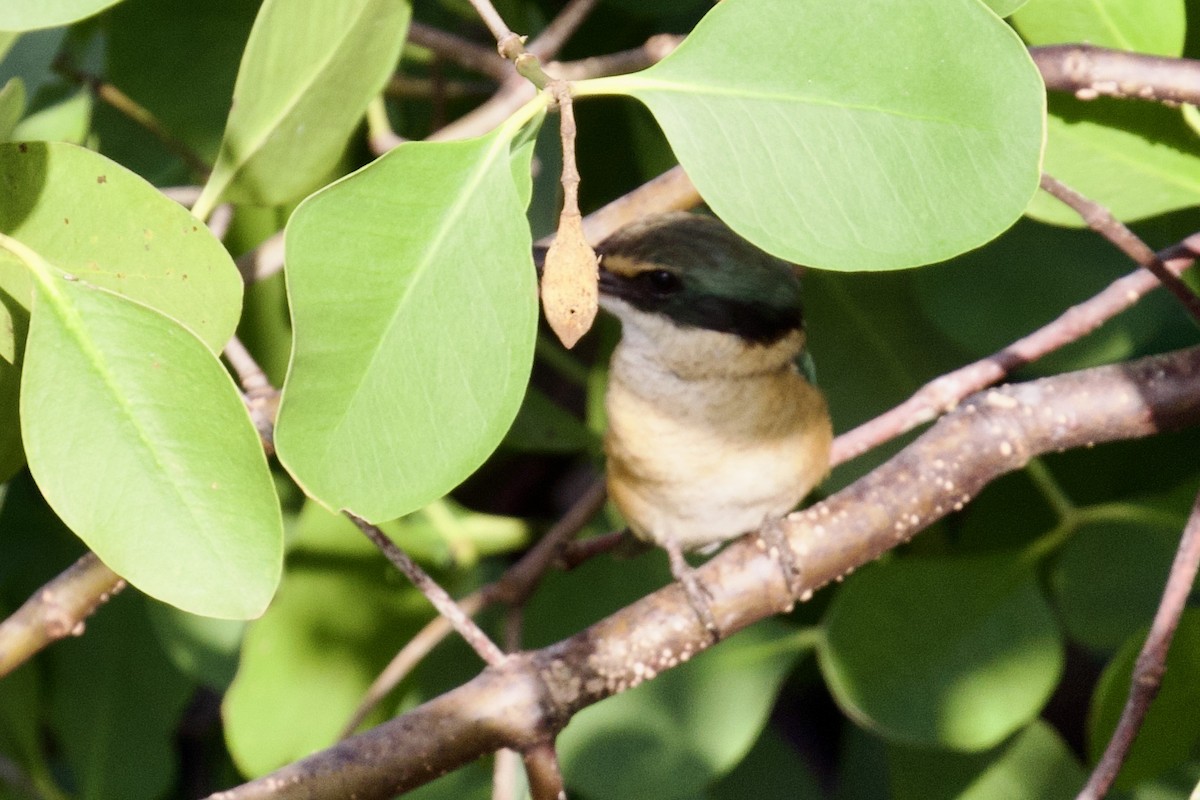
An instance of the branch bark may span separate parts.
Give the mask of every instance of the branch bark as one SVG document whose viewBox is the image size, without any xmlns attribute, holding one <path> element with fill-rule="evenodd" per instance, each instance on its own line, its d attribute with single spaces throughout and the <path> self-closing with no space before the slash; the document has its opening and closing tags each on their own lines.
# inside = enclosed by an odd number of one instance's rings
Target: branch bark
<svg viewBox="0 0 1200 800">
<path fill-rule="evenodd" d="M 821 503 L 789 517 L 783 526 L 804 570 L 800 599 L 911 537 L 941 517 L 961 508 L 991 480 L 1019 468 L 1036 455 L 1200 424 L 1200 347 L 1113 366 L 1107 366 L 990 390 L 972 397 L 884 465 Z M 390 798 L 504 746 L 526 752 L 553 737 L 579 709 L 632 687 L 683 662 L 709 645 L 709 638 L 679 586 L 674 583 L 561 642 L 541 650 L 514 655 L 464 685 L 382 725 L 240 787 L 210 796 L 214 800 L 307 800 L 352 796 L 365 800 Z M 700 578 L 712 591 L 711 609 L 721 629 L 733 633 L 794 603 L 777 564 L 753 535 L 737 542 L 699 568 Z"/>
<path fill-rule="evenodd" d="M 1161 57 L 1110 49 L 1083 44 L 1065 44 L 1028 48 L 1048 90 L 1074 93 L 1080 100 L 1094 99 L 1102 95 L 1123 98 L 1173 103 L 1200 104 L 1200 60 Z"/>
</svg>

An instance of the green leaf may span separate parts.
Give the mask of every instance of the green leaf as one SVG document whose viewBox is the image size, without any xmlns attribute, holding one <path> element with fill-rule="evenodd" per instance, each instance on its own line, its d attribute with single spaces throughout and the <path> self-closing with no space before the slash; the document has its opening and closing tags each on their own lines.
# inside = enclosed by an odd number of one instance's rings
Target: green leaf
<svg viewBox="0 0 1200 800">
<path fill-rule="evenodd" d="M 432 609 L 418 591 L 406 582 L 386 579 L 390 570 L 378 552 L 346 518 L 309 503 L 301 514 L 287 571 L 277 597 L 262 618 L 248 626 L 238 674 L 223 703 L 227 743 L 237 764 L 247 775 L 260 775 L 333 743 L 372 682 L 394 654 L 434 615 Z M 410 691 L 414 681 L 410 678 L 403 687 Z"/>
<path fill-rule="evenodd" d="M 1028 0 L 982 0 L 995 13 L 1002 18 L 1010 15 L 1025 4 Z"/>
<path fill-rule="evenodd" d="M 1107 207 L 1119 220 L 1132 221 L 1200 204 L 1200 157 L 1197 152 L 1195 132 L 1187 125 L 1178 109 L 1111 98 L 1101 98 L 1087 102 L 1056 93 L 1049 98 L 1045 171 L 1077 191 Z M 1078 214 L 1046 193 L 1038 193 L 1026 212 L 1034 218 L 1060 225 L 1083 226 Z"/>
<path fill-rule="evenodd" d="M 587 428 L 582 421 L 552 400 L 544 393 L 530 385 L 512 426 L 504 438 L 504 445 L 514 450 L 525 452 L 556 453 L 576 453 L 598 448 L 598 440 Z"/>
<path fill-rule="evenodd" d="M 872 566 L 855 575 L 837 594 L 825 618 L 826 636 L 819 651 L 822 671 L 836 700 L 847 714 L 892 742 L 971 751 L 992 747 L 1035 718 L 1056 684 L 1063 668 L 1063 648 L 1051 614 L 1039 593 L 1032 572 L 1015 564 L 1009 555 L 958 559 L 900 559 Z"/>
<path fill-rule="evenodd" d="M 259 439 L 233 381 L 214 356 L 194 335 L 159 313 L 99 288 L 57 277 L 27 249 L 21 255 L 35 272 L 38 287 L 29 333 L 21 392 L 22 431 L 31 472 L 51 507 L 114 571 L 148 594 L 196 614 L 227 618 L 245 618 L 259 615 L 272 596 L 281 570 L 282 526 L 279 507 Z M 9 250 L 21 248 L 9 239 Z"/>
<path fill-rule="evenodd" d="M 629 800 L 656 800 L 694 795 L 737 764 L 761 734 L 780 686 L 804 646 L 793 629 L 779 622 L 767 622 L 743 631 L 716 648 L 633 689 L 579 712 L 558 738 L 557 745 L 567 780 L 580 794 L 591 797 L 620 797 Z"/>
<path fill-rule="evenodd" d="M 1031 45 L 1045 45 L 1061 43 L 1086 43 L 1098 46 L 1178 58 L 1183 52 L 1186 24 L 1185 0 L 1029 0 L 1012 18 L 1013 25 Z"/>
<path fill-rule="evenodd" d="M 173 739 L 194 686 L 168 662 L 159 649 L 145 613 L 146 600 L 129 591 L 117 597 L 88 622 L 87 635 L 62 642 L 50 650 L 54 691 L 50 696 L 52 724 L 74 778 L 77 790 L 71 794 L 81 800 L 154 800 L 165 795 L 177 770 Z"/>
<path fill-rule="evenodd" d="M 233 332 L 240 313 L 242 280 L 228 253 L 205 225 L 135 174 L 96 153 L 65 143 L 0 143 L 0 184 L 5 190 L 5 202 L 0 205 L 0 232 L 26 243 L 55 268 L 149 306 L 180 322 L 203 340 L 212 351 L 219 352 Z M 0 353 L 5 352 L 5 331 L 0 328 Z M 14 298 L 28 307 L 28 296 Z M 6 281 L 0 276 L 0 290 L 6 290 Z M 0 251 L 0 261 L 13 259 Z"/>
<path fill-rule="evenodd" d="M 795 748 L 771 727 L 767 727 L 751 751 L 732 772 L 723 778 L 706 796 L 711 800 L 739 800 L 750 797 L 760 800 L 820 800 L 824 797 L 816 777 Z"/>
<path fill-rule="evenodd" d="M 94 103 L 91 91 L 87 89 L 80 89 L 51 104 L 29 114 L 16 125 L 10 139 L 31 142 L 37 141 L 56 142 L 82 145 L 89 136 Z"/>
<path fill-rule="evenodd" d="M 1160 689 L 1149 710 L 1114 785 L 1115 790 L 1127 789 L 1161 774 L 1170 767 L 1183 763 L 1193 756 L 1200 741 L 1200 729 L 1195 724 L 1195 712 L 1200 706 L 1200 609 L 1184 610 L 1166 659 L 1166 670 Z M 1135 663 L 1146 637 L 1145 628 L 1129 638 L 1104 671 L 1094 693 L 1087 732 L 1089 756 L 1094 762 L 1104 750 L 1125 704 Z"/>
<path fill-rule="evenodd" d="M 12 2 L 0 4 L 0 30 L 9 31 L 22 31 L 63 26 L 94 15 L 115 4 L 120 0 L 39 0 L 35 2 Z"/>
<path fill-rule="evenodd" d="M 286 0 L 264 0 L 244 51 L 219 157 L 195 211 L 203 219 L 220 199 L 269 205 L 286 203 L 314 189 L 333 167 L 371 99 L 381 91 L 398 60 L 411 12 L 409 4 L 400 0 L 313 0 L 300 4 Z"/>
<path fill-rule="evenodd" d="M 1072 638 L 1090 647 L 1103 650 L 1114 650 L 1133 633 L 1148 624 L 1161 599 L 1162 587 L 1168 574 L 1185 520 L 1138 509 L 1130 506 L 1128 519 L 1103 519 L 1081 526 L 1061 552 L 1050 576 L 1050 584 L 1063 626 Z"/>
<path fill-rule="evenodd" d="M 446 493 L 477 468 L 499 443 L 520 405 L 531 365 L 536 323 L 536 288 L 529 233 L 510 165 L 509 144 L 513 131 L 502 131 L 482 138 L 453 143 L 406 143 L 370 165 L 307 199 L 292 215 L 286 237 L 288 288 L 295 332 L 293 358 L 281 402 L 276 438 L 280 459 L 308 493 L 332 509 L 349 509 L 375 522 L 401 516 Z M 530 147 L 522 147 L 516 155 L 528 173 Z"/>
<path fill-rule="evenodd" d="M 105 53 L 107 78 L 155 116 L 157 122 L 210 163 L 217 157 L 227 115 L 229 111 L 241 53 L 254 20 L 258 4 L 241 0 L 208 0 L 202 3 L 179 3 L 174 0 L 125 0 L 109 17 Z M 104 141 L 105 147 L 116 146 L 114 142 Z"/>
<path fill-rule="evenodd" d="M 847 3 L 797 3 L 792 0 L 726 0 L 712 9 L 675 53 L 640 73 L 577 84 L 577 95 L 623 91 L 645 102 L 663 128 L 680 161 L 711 208 L 740 234 L 780 257 L 817 267 L 845 270 L 903 268 L 944 259 L 989 241 L 1018 219 L 1037 188 L 1043 132 L 1044 93 L 1040 77 L 1017 35 L 978 0 L 960 0 L 914 5 L 903 0 L 851 0 Z"/>
<path fill-rule="evenodd" d="M 25 92 L 23 83 L 17 76 L 8 80 L 0 91 L 0 141 L 8 140 L 25 110 Z"/>
<path fill-rule="evenodd" d="M 1075 796 L 1087 777 L 1068 746 L 1051 726 L 1035 719 L 1030 725 L 1010 740 L 992 750 L 982 753 L 965 754 L 913 749 L 893 745 L 889 747 L 889 770 L 892 776 L 892 800 L 1069 800 Z"/>
</svg>

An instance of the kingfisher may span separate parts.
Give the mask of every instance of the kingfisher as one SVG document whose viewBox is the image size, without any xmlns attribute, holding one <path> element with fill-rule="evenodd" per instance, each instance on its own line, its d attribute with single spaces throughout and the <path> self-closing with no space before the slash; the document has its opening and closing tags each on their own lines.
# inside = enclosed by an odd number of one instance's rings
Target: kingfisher
<svg viewBox="0 0 1200 800">
<path fill-rule="evenodd" d="M 707 549 L 751 531 L 781 531 L 779 522 L 828 474 L 832 431 L 826 400 L 812 381 L 797 268 L 747 243 L 717 218 L 682 211 L 649 216 L 616 232 L 598 246 L 600 306 L 620 320 L 621 337 L 612 355 L 606 395 L 607 429 L 604 439 L 608 494 L 635 537 L 666 549 L 674 578 L 682 584 L 693 608 L 714 639 L 720 636 L 703 590 L 683 553 Z"/>
</svg>

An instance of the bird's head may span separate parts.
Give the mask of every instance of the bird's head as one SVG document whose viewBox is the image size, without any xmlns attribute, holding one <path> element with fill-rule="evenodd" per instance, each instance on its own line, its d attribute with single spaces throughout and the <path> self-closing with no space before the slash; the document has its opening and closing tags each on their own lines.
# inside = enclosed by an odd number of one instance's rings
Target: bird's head
<svg viewBox="0 0 1200 800">
<path fill-rule="evenodd" d="M 703 336 L 711 342 L 732 337 L 742 346 L 752 349 L 770 349 L 786 340 L 803 342 L 803 318 L 799 278 L 794 267 L 766 253 L 740 238 L 718 219 L 682 212 L 654 215 L 624 228 L 600 244 L 600 304 L 622 321 L 626 339 L 632 335 L 654 341 L 665 347 L 678 347 L 682 339 L 695 339 L 697 334 L 709 332 L 723 336 Z"/>
</svg>

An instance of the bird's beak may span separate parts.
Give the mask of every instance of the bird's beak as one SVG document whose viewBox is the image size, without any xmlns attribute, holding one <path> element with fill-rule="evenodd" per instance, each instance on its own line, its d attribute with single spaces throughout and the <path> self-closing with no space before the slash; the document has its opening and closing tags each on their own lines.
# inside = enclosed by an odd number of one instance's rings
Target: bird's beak
<svg viewBox="0 0 1200 800">
<path fill-rule="evenodd" d="M 545 261 L 549 248 L 548 246 L 535 244 L 532 253 L 537 275 L 540 281 L 543 274 Z"/>
</svg>

